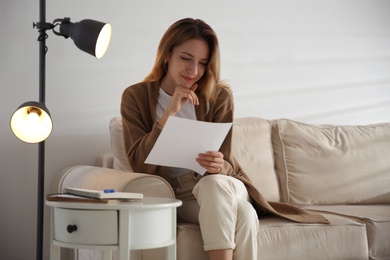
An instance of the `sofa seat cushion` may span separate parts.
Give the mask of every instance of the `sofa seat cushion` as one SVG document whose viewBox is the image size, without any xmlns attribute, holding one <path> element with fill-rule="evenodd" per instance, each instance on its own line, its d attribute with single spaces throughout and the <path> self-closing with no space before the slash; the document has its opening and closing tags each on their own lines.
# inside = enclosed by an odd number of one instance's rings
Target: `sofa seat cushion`
<svg viewBox="0 0 390 260">
<path fill-rule="evenodd" d="M 179 223 L 177 227 L 177 260 L 204 260 L 208 259 L 207 254 L 203 248 L 203 242 L 199 226 L 198 225 L 183 223 Z"/>
<path fill-rule="evenodd" d="M 337 260 L 352 259 L 356 260 L 361 259 L 368 259 L 368 253 L 366 231 L 365 225 L 363 223 L 337 215 L 324 213 L 324 216 L 330 221 L 330 225 L 323 225 L 303 224 L 291 222 L 280 218 L 270 217 L 260 219 L 260 229 L 258 234 L 259 248 L 259 259 L 265 259 L 269 260 L 274 259 L 319 259 L 323 260 L 326 259 Z"/>
<path fill-rule="evenodd" d="M 366 230 L 365 224 L 350 218 L 324 212 L 324 216 L 330 220 L 330 225 L 297 223 L 271 216 L 261 218 L 258 239 L 259 260 L 302 259 L 322 259 L 340 260 L 351 259 L 357 260 L 362 259 L 368 259 L 368 254 Z M 188 224 L 179 224 L 177 237 L 178 241 L 178 259 L 192 260 L 207 259 L 203 246 L 201 234 L 199 226 Z"/>
<path fill-rule="evenodd" d="M 366 225 L 370 258 L 371 259 L 390 259 L 390 205 L 321 205 L 319 206 L 308 206 L 304 208 L 327 212 L 331 212 L 343 216 L 347 216 L 351 218 L 356 219 L 362 222 Z"/>
<path fill-rule="evenodd" d="M 318 205 L 323 204 L 390 204 L 390 123 L 360 126 L 320 126 L 306 124 L 286 119 L 279 119 L 275 125 L 272 137 L 275 156 L 276 169 L 280 178 L 283 201 L 294 204 Z"/>
</svg>

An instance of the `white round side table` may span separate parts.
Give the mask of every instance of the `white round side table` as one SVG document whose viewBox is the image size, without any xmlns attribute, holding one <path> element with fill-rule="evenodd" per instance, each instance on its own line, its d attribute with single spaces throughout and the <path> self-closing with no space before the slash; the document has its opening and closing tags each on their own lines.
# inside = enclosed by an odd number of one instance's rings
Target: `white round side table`
<svg viewBox="0 0 390 260">
<path fill-rule="evenodd" d="M 181 200 L 152 197 L 144 197 L 142 200 L 129 202 L 93 203 L 71 202 L 46 201 L 46 205 L 51 206 L 51 236 L 50 259 L 55 260 L 60 260 L 60 247 L 73 248 L 98 249 L 103 251 L 103 255 L 104 259 L 111 259 L 111 250 L 118 250 L 118 260 L 128 260 L 130 256 L 130 250 L 167 247 L 166 254 L 166 260 L 176 260 L 176 208 L 182 205 Z"/>
</svg>

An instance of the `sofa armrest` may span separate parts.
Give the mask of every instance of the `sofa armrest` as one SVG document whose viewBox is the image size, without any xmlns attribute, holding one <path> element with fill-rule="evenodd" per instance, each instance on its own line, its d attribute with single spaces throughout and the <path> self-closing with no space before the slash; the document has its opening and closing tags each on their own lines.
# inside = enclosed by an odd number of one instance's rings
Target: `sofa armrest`
<svg viewBox="0 0 390 260">
<path fill-rule="evenodd" d="M 117 191 L 130 192 L 137 192 L 142 193 L 146 196 L 158 197 L 175 198 L 175 196 L 172 188 L 168 182 L 160 176 L 141 173 L 132 173 L 123 171 L 93 166 L 80 165 L 67 168 L 60 172 L 53 181 L 52 186 L 52 193 L 62 192 L 63 189 L 67 187 L 103 190 L 109 188 Z"/>
</svg>

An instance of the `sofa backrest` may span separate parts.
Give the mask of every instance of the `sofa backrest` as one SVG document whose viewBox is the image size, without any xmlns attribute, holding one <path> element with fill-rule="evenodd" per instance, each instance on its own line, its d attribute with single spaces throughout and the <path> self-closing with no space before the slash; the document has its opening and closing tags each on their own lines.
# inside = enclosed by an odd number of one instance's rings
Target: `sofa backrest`
<svg viewBox="0 0 390 260">
<path fill-rule="evenodd" d="M 308 205 L 315 204 L 369 204 L 390 203 L 390 123 L 361 126 L 326 126 L 306 124 L 287 119 L 269 120 L 253 118 L 235 118 L 233 126 L 232 152 L 245 172 L 265 198 L 270 201 L 281 201 L 296 204 Z M 113 168 L 128 171 L 132 171 L 128 163 L 123 143 L 122 120 L 119 116 L 110 121 L 111 147 L 114 157 Z"/>
<path fill-rule="evenodd" d="M 294 204 L 370 204 L 390 203 L 390 123 L 360 126 L 325 126 L 311 125 L 284 119 L 280 119 L 275 122 L 272 136 L 276 170 L 279 177 L 282 197 L 282 201 Z"/>
<path fill-rule="evenodd" d="M 272 121 L 253 117 L 249 117 L 247 118 L 235 118 L 233 125 L 232 150 L 233 157 L 235 157 L 244 171 L 251 180 L 254 185 L 268 201 L 281 201 L 281 198 L 279 188 L 278 177 L 275 171 L 271 136 L 272 130 Z"/>
</svg>

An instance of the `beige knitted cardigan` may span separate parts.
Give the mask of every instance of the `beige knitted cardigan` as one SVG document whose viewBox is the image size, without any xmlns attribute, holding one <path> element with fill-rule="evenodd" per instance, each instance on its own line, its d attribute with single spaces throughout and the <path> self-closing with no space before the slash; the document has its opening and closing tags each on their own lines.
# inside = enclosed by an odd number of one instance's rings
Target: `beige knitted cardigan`
<svg viewBox="0 0 390 260">
<path fill-rule="evenodd" d="M 124 143 L 130 165 L 134 171 L 160 175 L 169 182 L 168 168 L 161 166 L 146 164 L 144 162 L 162 130 L 156 122 L 156 105 L 158 100 L 159 90 L 159 82 L 144 82 L 130 86 L 123 92 L 121 106 L 121 112 L 123 124 Z M 254 200 L 253 204 L 258 212 L 268 213 L 297 222 L 306 223 L 330 223 L 327 219 L 319 214 L 305 210 L 289 204 L 278 202 L 270 202 L 266 201 L 258 190 L 252 184 L 249 178 L 243 171 L 239 164 L 230 153 L 232 134 L 233 129 L 231 129 L 221 147 L 220 150 L 224 155 L 225 162 L 223 167 L 221 173 L 239 179 L 245 184 L 249 194 Z M 218 89 L 215 102 L 207 103 L 202 95 L 198 92 L 199 104 L 195 109 L 197 119 L 201 121 L 212 122 L 233 122 L 233 98 L 230 90 L 222 87 Z"/>
</svg>

